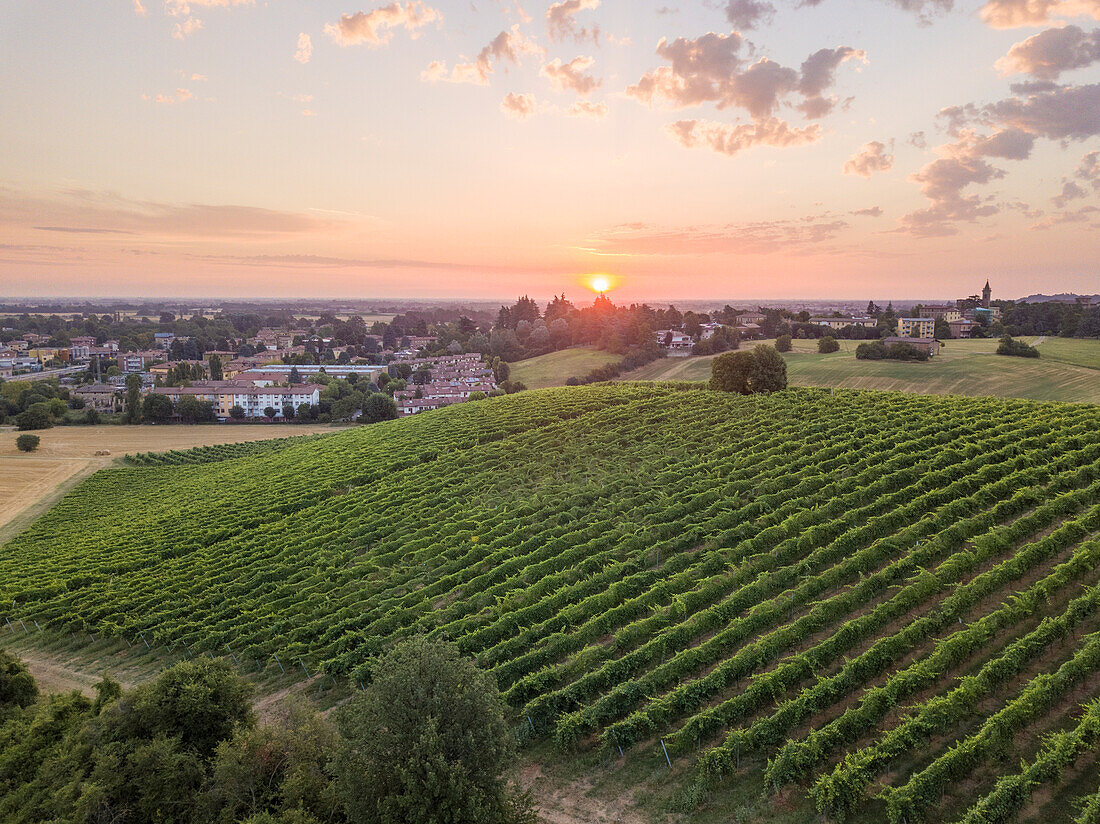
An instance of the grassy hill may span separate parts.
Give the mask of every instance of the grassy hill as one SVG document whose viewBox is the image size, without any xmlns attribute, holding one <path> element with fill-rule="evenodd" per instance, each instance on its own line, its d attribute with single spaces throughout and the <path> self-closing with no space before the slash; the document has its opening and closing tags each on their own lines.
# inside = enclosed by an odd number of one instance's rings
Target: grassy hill
<svg viewBox="0 0 1100 824">
<path fill-rule="evenodd" d="M 581 377 L 596 368 L 621 360 L 621 356 L 589 347 L 573 347 L 511 364 L 511 379 L 523 382 L 529 389 L 539 389 L 564 385 L 570 377 Z"/>
<path fill-rule="evenodd" d="M 857 361 L 854 356 L 857 341 L 840 341 L 841 351 L 827 355 L 817 355 L 816 341 L 794 341 L 794 351 L 786 355 L 790 385 L 903 391 L 931 394 L 985 395 L 1031 399 L 1100 403 L 1100 340 L 1045 338 L 1039 345 L 1042 358 L 1034 360 L 994 355 L 997 340 L 948 340 L 938 356 L 925 363 L 908 363 L 888 361 Z M 624 380 L 709 380 L 712 357 L 662 359 L 624 376 Z"/>
<path fill-rule="evenodd" d="M 856 822 L 956 821 L 977 803 L 1032 819 L 1066 819 L 1074 802 L 1098 789 L 1093 711 L 1081 707 L 1100 693 L 1100 408 L 1091 405 L 803 389 L 751 398 L 655 385 L 611 385 L 529 392 L 297 442 L 201 452 L 191 459 L 105 469 L 82 483 L 36 524 L 0 550 L 0 599 L 6 620 L 31 628 L 22 643 L 92 634 L 100 647 L 148 644 L 164 656 L 229 655 L 244 671 L 273 673 L 290 666 L 355 686 L 367 660 L 398 638 L 421 632 L 444 636 L 496 676 L 531 762 L 592 792 L 626 798 L 647 816 L 694 808 L 693 821 L 807 822 L 819 808 Z"/>
</svg>

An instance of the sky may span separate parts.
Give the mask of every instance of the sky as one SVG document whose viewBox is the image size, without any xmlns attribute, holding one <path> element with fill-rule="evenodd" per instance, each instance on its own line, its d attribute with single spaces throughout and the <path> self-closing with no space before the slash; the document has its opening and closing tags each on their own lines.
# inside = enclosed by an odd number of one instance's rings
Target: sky
<svg viewBox="0 0 1100 824">
<path fill-rule="evenodd" d="M 988 277 L 998 298 L 1100 288 L 1100 0 L 390 0 L 97 0 L 0 0 L 0 296 L 467 298 L 581 296 L 597 274 L 609 279 L 615 299 L 953 298 L 978 292 Z"/>
</svg>

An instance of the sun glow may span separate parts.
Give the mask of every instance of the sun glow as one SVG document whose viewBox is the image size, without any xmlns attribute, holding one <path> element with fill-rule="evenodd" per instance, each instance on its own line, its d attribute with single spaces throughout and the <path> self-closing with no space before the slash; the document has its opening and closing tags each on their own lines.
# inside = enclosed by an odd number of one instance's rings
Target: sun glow
<svg viewBox="0 0 1100 824">
<path fill-rule="evenodd" d="M 610 290 L 613 286 L 611 278 L 605 275 L 595 275 L 588 278 L 587 285 L 594 291 L 598 293 L 604 293 Z"/>
</svg>

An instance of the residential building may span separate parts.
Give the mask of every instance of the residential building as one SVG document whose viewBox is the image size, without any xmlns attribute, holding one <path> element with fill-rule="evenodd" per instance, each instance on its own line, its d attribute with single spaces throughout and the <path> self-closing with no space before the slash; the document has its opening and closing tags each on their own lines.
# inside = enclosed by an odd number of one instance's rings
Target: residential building
<svg viewBox="0 0 1100 824">
<path fill-rule="evenodd" d="M 850 316 L 838 317 L 815 316 L 810 318 L 809 322 L 817 325 L 826 326 L 834 330 L 839 330 L 851 326 L 873 327 L 877 324 L 877 320 L 872 317 L 854 317 Z"/>
<path fill-rule="evenodd" d="M 971 337 L 972 329 L 980 325 L 971 320 L 963 318 L 948 322 L 952 337 L 959 339 L 967 339 Z"/>
<path fill-rule="evenodd" d="M 69 351 L 67 348 L 53 347 L 40 347 L 42 346 L 27 350 L 27 355 L 35 358 L 43 365 L 52 360 L 59 360 L 67 363 L 69 359 Z"/>
<path fill-rule="evenodd" d="M 169 349 L 172 343 L 175 339 L 174 333 L 170 332 L 156 332 L 154 335 L 154 346 L 160 349 L 165 350 Z"/>
<path fill-rule="evenodd" d="M 932 318 L 903 318 L 898 318 L 897 325 L 898 336 L 905 338 L 935 339 L 935 320 Z"/>
<path fill-rule="evenodd" d="M 694 341 L 692 337 L 682 332 L 674 330 L 657 330 L 655 334 L 656 342 L 660 345 L 671 351 L 689 351 L 694 345 Z"/>
<path fill-rule="evenodd" d="M 105 384 L 91 384 L 70 389 L 70 395 L 82 399 L 87 407 L 91 407 L 101 412 L 115 412 L 123 406 L 119 387 Z"/>
<path fill-rule="evenodd" d="M 962 319 L 962 314 L 956 305 L 947 304 L 949 305 L 926 305 L 921 307 L 920 316 L 924 318 L 942 319 L 947 322 L 957 321 Z"/>
<path fill-rule="evenodd" d="M 738 314 L 736 317 L 736 323 L 740 326 L 748 324 L 763 324 L 766 320 L 765 314 L 748 312 L 746 313 Z"/>
<path fill-rule="evenodd" d="M 153 363 L 157 361 L 164 360 L 166 354 L 161 350 L 152 350 L 150 351 L 142 351 L 118 354 L 117 361 L 118 366 L 123 373 L 144 372 Z"/>
</svg>

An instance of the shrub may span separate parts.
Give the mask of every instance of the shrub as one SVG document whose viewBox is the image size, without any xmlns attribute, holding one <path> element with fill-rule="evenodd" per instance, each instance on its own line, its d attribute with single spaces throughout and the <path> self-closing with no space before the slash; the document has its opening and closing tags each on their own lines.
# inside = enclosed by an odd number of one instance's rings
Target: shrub
<svg viewBox="0 0 1100 824">
<path fill-rule="evenodd" d="M 787 334 L 779 336 L 776 340 L 775 349 L 780 352 L 790 352 L 792 347 L 792 340 L 791 335 Z"/>
<path fill-rule="evenodd" d="M 16 416 L 16 425 L 19 430 L 35 430 L 48 428 L 53 425 L 53 420 L 45 403 L 39 403 L 32 406 Z"/>
<path fill-rule="evenodd" d="M 821 354 L 826 354 L 836 352 L 840 349 L 838 341 L 834 338 L 830 336 L 825 336 L 818 340 L 818 352 Z"/>
<path fill-rule="evenodd" d="M 1002 337 L 996 350 L 996 354 L 1010 356 L 1032 358 L 1039 358 L 1040 354 L 1038 349 L 1024 342 L 1013 339 L 1010 335 L 1007 334 Z"/>
<path fill-rule="evenodd" d="M 36 450 L 40 443 L 40 436 L 28 434 L 18 435 L 16 441 L 16 445 L 19 450 L 23 452 L 30 452 Z"/>
</svg>

